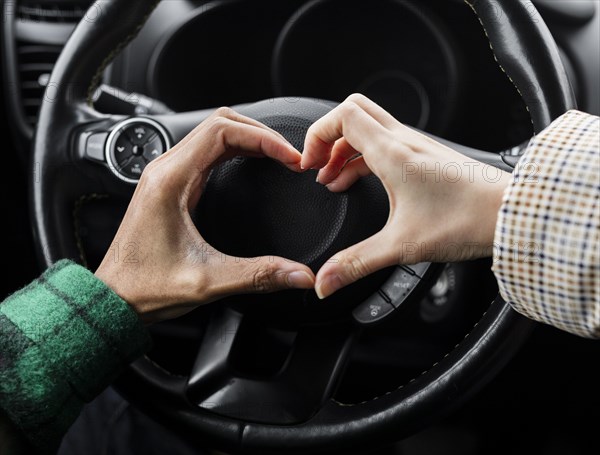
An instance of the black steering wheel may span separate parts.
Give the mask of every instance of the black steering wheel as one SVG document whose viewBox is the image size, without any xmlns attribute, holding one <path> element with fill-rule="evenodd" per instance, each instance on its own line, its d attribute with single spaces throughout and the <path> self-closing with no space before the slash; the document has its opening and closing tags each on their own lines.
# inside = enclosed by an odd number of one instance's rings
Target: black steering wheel
<svg viewBox="0 0 600 455">
<path fill-rule="evenodd" d="M 310 292 L 288 291 L 266 297 L 263 304 L 239 305 L 239 299 L 215 307 L 189 377 L 172 375 L 144 356 L 129 367 L 117 384 L 128 399 L 154 417 L 197 438 L 202 444 L 238 453 L 309 453 L 352 448 L 400 439 L 454 409 L 490 380 L 512 356 L 528 334 L 532 323 L 512 311 L 498 295 L 474 328 L 443 359 L 419 376 L 379 397 L 360 403 L 340 403 L 332 398 L 358 330 L 413 300 L 435 274 L 437 265 L 421 264 L 416 267 L 387 270 L 363 280 L 320 305 Z M 82 20 L 67 43 L 53 71 L 40 114 L 34 142 L 31 207 L 39 256 L 46 267 L 64 257 L 83 262 L 84 253 L 77 229 L 77 212 L 82 200 L 106 195 L 127 200 L 146 162 L 168 149 L 214 110 L 129 118 L 100 114 L 92 108 L 92 95 L 107 64 L 138 32 L 158 2 L 154 0 L 103 0 L 93 5 L 93 20 Z M 236 255 L 277 254 L 303 261 L 315 269 L 332 253 L 377 231 L 385 222 L 388 208 L 386 195 L 376 178 L 365 179 L 343 195 L 331 195 L 305 174 L 289 177 L 281 168 L 263 160 L 234 159 L 213 171 L 198 211 L 199 229 L 216 247 Z M 528 0 L 474 0 L 467 2 L 483 26 L 496 60 L 526 102 L 537 133 L 576 103 L 553 37 Z M 298 331 L 289 355 L 278 371 L 263 377 L 246 377 L 230 365 L 230 353 L 244 319 L 258 316 L 276 324 L 294 325 Z M 322 100 L 280 98 L 234 108 L 274 128 L 301 149 L 307 128 L 336 104 Z M 509 170 L 514 158 L 441 141 L 475 159 Z M 236 225 L 251 224 L 251 236 L 239 239 Z M 317 305 L 328 310 L 313 317 Z"/>
</svg>

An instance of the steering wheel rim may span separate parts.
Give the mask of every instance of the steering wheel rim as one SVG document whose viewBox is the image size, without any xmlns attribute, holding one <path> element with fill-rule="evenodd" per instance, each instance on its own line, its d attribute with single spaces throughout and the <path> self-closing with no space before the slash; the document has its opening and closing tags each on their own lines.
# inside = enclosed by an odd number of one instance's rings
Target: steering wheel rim
<svg viewBox="0 0 600 455">
<path fill-rule="evenodd" d="M 514 312 L 498 296 L 473 330 L 440 362 L 409 383 L 376 399 L 350 406 L 330 400 L 307 422 L 291 425 L 271 425 L 223 417 L 191 405 L 185 398 L 185 382 L 163 370 L 145 357 L 134 363 L 117 382 L 129 399 L 158 419 L 196 433 L 205 444 L 236 452 L 274 453 L 282 450 L 304 453 L 361 446 L 375 440 L 382 442 L 406 436 L 432 420 L 450 412 L 490 380 L 520 346 L 532 327 L 532 323 Z M 73 227 L 73 208 L 80 200 L 108 188 L 125 197 L 131 194 L 131 187 L 116 181 L 109 172 L 100 174 L 74 153 L 74 130 L 91 125 L 114 125 L 117 117 L 100 114 L 91 108 L 91 96 L 103 70 L 110 61 L 137 33 L 158 2 L 151 0 L 132 2 L 124 0 L 105 0 L 97 3 L 91 8 L 93 20 L 83 20 L 77 27 L 56 64 L 41 108 L 33 146 L 33 168 L 31 184 L 31 207 L 37 251 L 42 262 L 46 267 L 64 257 L 83 262 Z M 552 36 L 539 16 L 533 14 L 530 2 L 515 0 L 500 2 L 479 0 L 468 3 L 482 24 L 497 61 L 510 78 L 528 106 L 535 132 L 539 132 L 558 116 L 576 106 L 572 90 Z M 174 137 L 179 136 L 210 111 L 171 118 L 156 116 Z"/>
</svg>

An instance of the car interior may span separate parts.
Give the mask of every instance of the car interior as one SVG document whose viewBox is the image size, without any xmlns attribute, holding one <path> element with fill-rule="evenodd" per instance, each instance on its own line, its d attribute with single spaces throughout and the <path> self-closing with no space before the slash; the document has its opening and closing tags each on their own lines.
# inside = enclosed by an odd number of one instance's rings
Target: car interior
<svg viewBox="0 0 600 455">
<path fill-rule="evenodd" d="M 471 157 L 509 171 L 531 137 L 570 107 L 600 116 L 600 3 L 596 0 L 370 0 L 163 0 L 159 2 L 116 0 L 4 0 L 2 11 L 0 118 L 5 136 L 1 202 L 4 218 L 6 272 L 1 284 L 2 298 L 19 289 L 60 258 L 69 257 L 95 270 L 107 251 L 145 164 L 166 151 L 219 106 L 229 106 L 274 128 L 300 149 L 308 126 L 355 91 L 366 95 L 405 123 L 445 142 Z M 312 291 L 284 291 L 269 295 L 231 297 L 199 308 L 188 315 L 150 327 L 154 347 L 113 384 L 135 406 L 202 449 L 216 453 L 292 453 L 432 455 L 519 454 L 574 455 L 598 453 L 597 425 L 600 420 L 600 372 L 593 366 L 600 353 L 600 344 L 524 319 L 500 299 L 490 260 L 389 268 L 365 278 L 321 303 Z M 214 169 L 194 218 L 203 237 L 224 252 L 246 257 L 277 253 L 308 264 L 315 272 L 333 252 L 377 232 L 388 216 L 387 196 L 376 178 L 365 178 L 345 194 L 335 196 L 311 185 L 315 175 L 290 179 L 272 164 L 236 158 Z M 119 154 L 137 139 L 146 141 L 144 156 L 125 160 Z M 389 312 L 373 311 L 374 301 L 387 305 Z"/>
</svg>

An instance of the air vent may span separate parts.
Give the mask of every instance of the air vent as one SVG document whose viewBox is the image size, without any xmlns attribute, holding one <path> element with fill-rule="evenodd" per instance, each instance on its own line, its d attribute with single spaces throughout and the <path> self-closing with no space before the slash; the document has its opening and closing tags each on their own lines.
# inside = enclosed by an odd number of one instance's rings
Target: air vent
<svg viewBox="0 0 600 455">
<path fill-rule="evenodd" d="M 61 46 L 44 45 L 36 44 L 27 44 L 18 42 L 17 44 L 21 99 L 27 122 L 31 125 L 35 125 L 45 89 L 54 65 L 61 51 Z"/>
<path fill-rule="evenodd" d="M 80 2 L 45 2 L 41 3 L 31 2 L 27 2 L 18 6 L 18 15 L 19 19 L 23 20 L 39 22 L 66 23 L 77 23 L 85 16 L 85 9 Z"/>
</svg>

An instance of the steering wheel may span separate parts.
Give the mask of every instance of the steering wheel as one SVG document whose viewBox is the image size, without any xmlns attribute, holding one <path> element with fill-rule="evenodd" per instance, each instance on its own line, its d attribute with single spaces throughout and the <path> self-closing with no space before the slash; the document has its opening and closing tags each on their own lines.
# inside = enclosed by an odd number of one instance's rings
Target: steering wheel
<svg viewBox="0 0 600 455">
<path fill-rule="evenodd" d="M 309 453 L 352 448 L 400 439 L 453 410 L 490 380 L 512 356 L 527 337 L 533 323 L 518 315 L 497 295 L 473 330 L 446 356 L 421 375 L 382 396 L 358 404 L 341 403 L 331 398 L 360 329 L 411 303 L 435 274 L 436 265 L 420 264 L 415 267 L 389 269 L 361 281 L 322 304 L 309 291 L 288 291 L 261 298 L 265 302 L 244 306 L 237 300 L 216 306 L 199 347 L 196 362 L 189 377 L 175 376 L 144 357 L 131 365 L 117 383 L 127 398 L 153 417 L 198 438 L 202 444 L 238 453 Z M 35 137 L 31 186 L 31 212 L 39 256 L 46 267 L 64 257 L 82 262 L 82 246 L 77 231 L 77 209 L 83 199 L 106 195 L 127 200 L 146 162 L 166 151 L 214 110 L 128 118 L 101 114 L 92 108 L 92 95 L 108 62 L 136 35 L 158 2 L 154 0 L 104 0 L 93 5 L 92 20 L 82 20 L 69 39 L 53 71 L 39 115 Z M 334 252 L 376 232 L 386 221 L 388 206 L 386 194 L 375 177 L 364 179 L 343 195 L 333 195 L 314 183 L 314 176 L 283 174 L 281 167 L 265 160 L 233 159 L 213 171 L 198 210 L 199 230 L 218 248 L 236 255 L 277 254 L 308 263 L 315 270 Z M 551 33 L 527 0 L 475 0 L 467 2 L 484 28 L 495 58 L 526 102 L 536 134 L 576 103 Z M 275 324 L 292 325 L 298 329 L 291 351 L 279 371 L 264 377 L 246 377 L 230 365 L 230 355 L 243 319 L 263 316 Z M 279 98 L 233 108 L 278 130 L 299 149 L 308 127 L 336 104 L 320 100 Z M 479 150 L 435 138 L 471 157 L 509 171 L 517 158 Z M 239 239 L 236 225 L 249 224 L 251 236 Z"/>
</svg>

